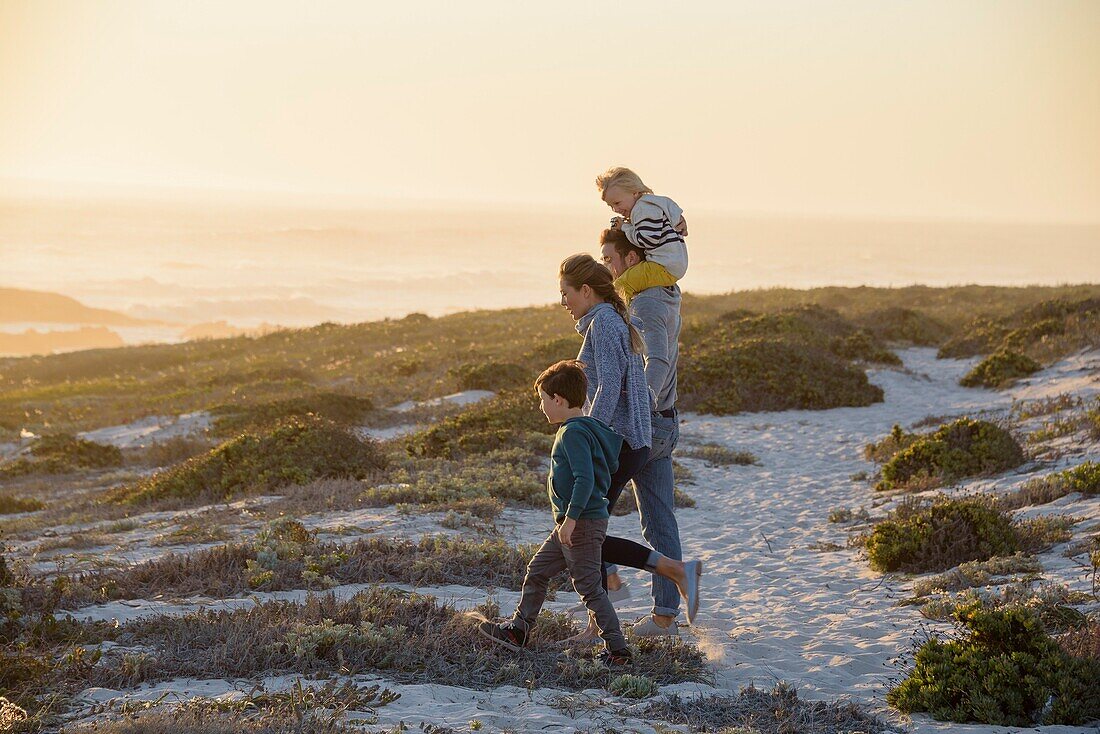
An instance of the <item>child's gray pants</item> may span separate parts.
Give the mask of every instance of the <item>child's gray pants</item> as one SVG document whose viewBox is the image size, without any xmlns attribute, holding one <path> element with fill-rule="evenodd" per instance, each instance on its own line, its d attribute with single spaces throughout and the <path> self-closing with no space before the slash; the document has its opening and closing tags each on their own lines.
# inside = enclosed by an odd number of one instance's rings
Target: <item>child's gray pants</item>
<svg viewBox="0 0 1100 734">
<path fill-rule="evenodd" d="M 556 526 L 529 563 L 523 585 L 519 604 L 513 619 L 523 625 L 522 629 L 529 630 L 533 627 L 544 602 L 549 582 L 564 569 L 568 569 L 575 590 L 582 598 L 587 608 L 594 614 L 597 627 L 609 650 L 617 651 L 627 646 L 617 615 L 601 583 L 602 546 L 606 535 L 608 519 L 579 519 L 571 536 L 572 548 L 561 545 Z"/>
</svg>

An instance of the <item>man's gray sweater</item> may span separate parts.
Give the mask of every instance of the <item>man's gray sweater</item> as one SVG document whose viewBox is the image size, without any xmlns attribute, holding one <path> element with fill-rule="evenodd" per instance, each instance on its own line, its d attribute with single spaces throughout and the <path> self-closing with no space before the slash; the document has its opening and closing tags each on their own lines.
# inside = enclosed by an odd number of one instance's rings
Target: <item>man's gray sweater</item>
<svg viewBox="0 0 1100 734">
<path fill-rule="evenodd" d="M 646 344 L 645 371 L 646 382 L 657 398 L 656 410 L 663 411 L 675 407 L 677 396 L 678 339 L 681 328 L 681 293 L 678 286 L 648 288 L 636 294 L 629 306 L 635 324 L 639 326 Z"/>
</svg>

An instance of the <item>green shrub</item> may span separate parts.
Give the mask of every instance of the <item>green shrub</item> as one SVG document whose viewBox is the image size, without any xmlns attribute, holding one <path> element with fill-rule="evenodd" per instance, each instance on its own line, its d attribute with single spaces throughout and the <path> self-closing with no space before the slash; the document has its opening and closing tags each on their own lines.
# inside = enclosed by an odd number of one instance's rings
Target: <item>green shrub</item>
<svg viewBox="0 0 1100 734">
<path fill-rule="evenodd" d="M 613 695 L 636 699 L 647 698 L 656 694 L 660 687 L 647 677 L 625 674 L 612 679 L 608 685 L 607 691 Z"/>
<path fill-rule="evenodd" d="M 950 334 L 950 329 L 942 322 L 924 313 L 901 307 L 892 307 L 873 311 L 857 319 L 858 324 L 878 339 L 886 342 L 908 344 L 919 346 L 935 346 L 943 343 Z"/>
<path fill-rule="evenodd" d="M 938 358 L 965 358 L 993 352 L 1003 340 L 1009 329 L 999 321 L 984 317 L 977 317 L 968 322 L 959 333 L 950 338 L 940 349 L 938 353 Z"/>
<path fill-rule="evenodd" d="M 1012 351 L 1000 351 L 987 357 L 974 367 L 960 380 L 960 385 L 968 387 L 980 387 L 997 388 L 1006 386 L 1018 379 L 1034 373 L 1041 369 L 1041 365 L 1029 357 Z"/>
<path fill-rule="evenodd" d="M 926 479 L 939 484 L 951 483 L 964 478 L 1005 471 L 1020 465 L 1026 460 L 1022 449 L 1008 431 L 990 422 L 964 418 L 941 427 L 933 433 L 922 437 L 900 451 L 883 466 L 882 479 L 875 487 L 881 490 L 902 487 L 917 480 Z"/>
<path fill-rule="evenodd" d="M 1086 346 L 1094 346 L 1100 333 L 1100 298 L 1087 298 L 1075 301 L 1063 299 L 1045 301 L 997 318 L 980 317 L 973 320 L 943 345 L 938 356 L 958 358 L 1007 351 L 1017 352 L 1042 362 L 1051 361 Z"/>
<path fill-rule="evenodd" d="M 138 462 L 151 467 L 162 467 L 175 464 L 207 451 L 212 447 L 211 442 L 204 437 L 189 435 L 171 437 L 164 440 L 154 441 L 130 453 Z"/>
<path fill-rule="evenodd" d="M 469 455 L 462 459 L 445 459 L 422 457 L 410 458 L 401 466 L 394 469 L 387 484 L 367 489 L 359 499 L 368 506 L 382 506 L 400 503 L 421 504 L 425 510 L 461 509 L 462 503 L 493 499 L 541 508 L 546 507 L 546 458 L 522 448 L 507 448 Z"/>
<path fill-rule="evenodd" d="M 1020 548 L 1017 534 L 1007 514 L 994 507 L 992 502 L 984 498 L 950 499 L 940 496 L 927 503 L 913 503 L 900 506 L 890 517 L 875 524 L 865 545 L 872 568 L 882 572 L 904 571 L 913 573 L 940 572 L 967 561 L 984 561 L 996 556 L 1010 556 Z"/>
<path fill-rule="evenodd" d="M 1043 422 L 1042 426 L 1027 434 L 1026 441 L 1029 445 L 1038 446 L 1066 436 L 1075 434 L 1087 427 L 1087 422 L 1080 417 L 1072 415 L 1064 418 L 1057 418 Z"/>
<path fill-rule="evenodd" d="M 535 382 L 533 377 L 550 365 L 562 360 L 576 358 L 582 345 L 578 334 L 574 333 L 569 335 L 546 340 L 536 344 L 532 349 L 523 355 L 522 363 L 532 365 L 534 374 L 531 378 L 531 383 Z"/>
<path fill-rule="evenodd" d="M 684 355 L 680 375 L 681 402 L 685 409 L 721 415 L 743 412 L 776 411 L 795 409 L 825 409 L 847 406 L 863 407 L 883 400 L 882 388 L 869 384 L 865 374 L 827 351 L 778 341 L 753 340 L 746 342 L 702 345 Z"/>
<path fill-rule="evenodd" d="M 730 340 L 781 339 L 787 342 L 822 346 L 839 357 L 891 364 L 900 364 L 897 356 L 888 350 L 867 331 L 857 327 L 834 310 L 814 305 L 805 305 L 772 313 L 758 314 L 743 310 L 737 310 L 721 315 L 717 321 L 717 326 Z M 711 331 L 715 326 L 708 324 L 702 327 L 703 332 Z"/>
<path fill-rule="evenodd" d="M 867 459 L 880 463 L 886 463 L 900 452 L 914 443 L 920 438 L 919 434 L 904 431 L 899 424 L 895 424 L 889 434 L 881 440 L 875 443 L 867 444 L 864 448 L 864 455 Z"/>
<path fill-rule="evenodd" d="M 0 515 L 37 511 L 45 507 L 45 503 L 33 498 L 23 498 L 5 494 L 0 496 Z"/>
<path fill-rule="evenodd" d="M 320 392 L 309 395 L 249 405 L 222 405 L 210 411 L 216 416 L 212 431 L 218 435 L 230 435 L 250 429 L 268 426 L 292 417 L 304 417 L 312 415 L 341 424 L 353 424 L 374 409 L 373 401 L 366 397 L 327 392 Z"/>
<path fill-rule="evenodd" d="M 1019 547 L 1023 551 L 1029 553 L 1037 553 L 1047 549 L 1054 545 L 1069 541 L 1072 536 L 1071 528 L 1079 520 L 1073 517 L 1059 516 L 1039 516 L 1014 523 Z"/>
<path fill-rule="evenodd" d="M 409 437 L 406 444 L 408 453 L 415 456 L 453 459 L 472 454 L 482 454 L 496 449 L 539 445 L 538 436 L 550 436 L 557 430 L 547 422 L 540 409 L 537 396 L 531 387 L 502 392 L 492 399 L 478 403 L 426 430 Z"/>
<path fill-rule="evenodd" d="M 488 361 L 466 364 L 448 369 L 448 375 L 454 379 L 459 390 L 485 390 L 499 392 L 505 389 L 521 388 L 533 383 L 536 375 L 518 364 Z"/>
<path fill-rule="evenodd" d="M 300 484 L 323 478 L 365 478 L 386 466 L 385 456 L 373 441 L 364 441 L 332 422 L 311 416 L 286 419 L 269 428 L 245 433 L 179 465 L 108 493 L 106 499 L 111 503 L 136 505 L 160 501 L 190 502 L 223 501 L 245 493 L 270 491 L 289 484 Z"/>
<path fill-rule="evenodd" d="M 1014 510 L 1024 507 L 1049 503 L 1074 492 L 1091 495 L 1100 493 L 1100 463 L 1088 461 L 1066 470 L 1030 480 L 1018 489 L 998 499 L 998 505 L 1004 510 Z"/>
<path fill-rule="evenodd" d="M 1077 466 L 1066 470 L 1058 474 L 1064 487 L 1070 492 L 1080 492 L 1087 495 L 1100 494 L 1100 462 L 1087 461 Z"/>
<path fill-rule="evenodd" d="M 982 590 L 969 588 L 953 596 L 942 596 L 928 600 L 921 608 L 922 616 L 939 621 L 950 621 L 959 609 L 977 604 L 986 609 L 1022 608 L 1033 612 L 1049 634 L 1079 629 L 1089 624 L 1087 616 L 1070 605 L 1088 603 L 1093 598 L 1083 592 L 1073 592 L 1066 585 L 1045 584 L 1033 590 L 1030 585 L 1032 578 L 1030 574 L 1024 581 L 1008 584 L 997 590 Z"/>
<path fill-rule="evenodd" d="M 864 372 L 852 364 L 852 360 L 899 364 L 897 356 L 866 332 L 860 331 L 829 309 L 809 306 L 756 316 L 740 310 L 684 330 L 679 389 L 680 403 L 687 409 L 717 414 L 790 409 L 824 409 L 846 406 L 865 406 L 883 399 L 882 389 L 869 383 Z"/>
<path fill-rule="evenodd" d="M 61 433 L 43 436 L 34 443 L 30 450 L 32 459 L 21 458 L 0 466 L 0 477 L 7 476 L 11 477 L 29 474 L 59 474 L 88 469 L 103 469 L 121 466 L 123 462 L 121 450 L 115 446 L 101 444 L 78 438 L 70 434 Z"/>
<path fill-rule="evenodd" d="M 1008 557 L 996 556 L 987 560 L 964 562 L 944 573 L 916 581 L 913 586 L 913 598 L 918 599 L 937 592 L 951 592 L 989 584 L 993 577 L 1023 574 L 1033 577 L 1042 571 L 1039 561 L 1020 552 Z"/>
<path fill-rule="evenodd" d="M 1038 618 L 1029 610 L 1018 608 L 990 610 L 976 604 L 958 609 L 954 615 L 962 631 L 961 638 L 944 643 L 933 637 L 917 650 L 914 664 L 905 679 L 887 693 L 887 702 L 904 713 L 925 712 L 942 721 L 1026 727 L 1054 724 L 1081 725 L 1100 717 L 1100 660 L 1072 658 L 1047 634 Z"/>
</svg>

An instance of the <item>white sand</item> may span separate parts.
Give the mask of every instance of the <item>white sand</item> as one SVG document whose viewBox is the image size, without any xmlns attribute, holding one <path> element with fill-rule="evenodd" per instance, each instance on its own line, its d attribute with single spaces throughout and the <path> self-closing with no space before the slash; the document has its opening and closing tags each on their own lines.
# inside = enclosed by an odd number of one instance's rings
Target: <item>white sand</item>
<svg viewBox="0 0 1100 734">
<path fill-rule="evenodd" d="M 1079 354 L 1005 392 L 965 389 L 956 383 L 974 361 L 937 361 L 933 349 L 904 350 L 905 370 L 872 370 L 871 380 L 885 389 L 886 402 L 865 408 L 750 414 L 730 417 L 684 416 L 684 441 L 711 441 L 757 454 L 758 466 L 713 467 L 700 460 L 682 460 L 696 474 L 697 484 L 685 488 L 699 507 L 678 512 L 686 556 L 706 561 L 702 610 L 690 634 L 706 650 L 714 665 L 718 690 L 733 692 L 751 683 L 765 688 L 780 680 L 794 684 L 808 699 L 847 696 L 896 723 L 918 732 L 945 731 L 1005 732 L 1019 729 L 937 723 L 922 715 L 909 722 L 886 708 L 883 695 L 895 671 L 892 664 L 923 620 L 914 606 L 895 606 L 907 593 L 914 579 L 876 575 L 854 549 L 820 553 L 808 547 L 821 541 L 845 545 L 845 527 L 826 522 L 831 508 L 866 508 L 877 516 L 887 511 L 899 496 L 874 493 L 870 481 L 852 481 L 851 474 L 876 470 L 862 455 L 862 446 L 885 435 L 896 422 L 906 427 L 929 415 L 1005 415 L 1014 398 L 1033 399 L 1068 392 L 1087 398 L 1100 392 L 1100 351 Z M 593 691 L 584 695 L 605 704 L 594 713 L 582 706 L 575 719 L 545 704 L 561 693 L 501 688 L 487 693 L 439 685 L 387 686 L 403 694 L 401 701 L 378 710 L 381 725 L 431 723 L 465 728 L 476 718 L 488 729 L 576 731 L 612 726 L 650 732 L 653 727 L 629 717 L 630 703 Z M 1100 446 L 1079 435 L 1065 440 L 1061 457 L 1042 467 L 1033 463 L 1005 476 L 979 480 L 949 491 L 1006 491 L 1035 476 L 1100 457 Z M 217 695 L 251 687 L 243 682 L 173 681 L 133 691 L 87 691 L 88 700 L 158 697 L 162 693 Z M 128 619 L 134 614 L 181 613 L 200 605 L 252 603 L 248 600 L 195 600 L 179 606 L 152 601 L 129 602 L 83 610 L 80 617 Z M 1100 526 L 1100 498 L 1072 495 L 1049 505 L 1021 510 L 1023 516 L 1069 513 L 1086 519 L 1073 529 L 1078 539 Z M 549 526 L 545 512 L 510 512 L 503 529 L 511 541 L 538 542 Z M 1045 578 L 1080 590 L 1088 587 L 1080 568 L 1062 556 L 1061 546 L 1041 555 Z M 464 608 L 485 600 L 486 592 L 460 587 L 427 590 Z M 617 606 L 623 619 L 648 611 L 645 577 L 631 578 L 635 599 Z M 611 519 L 613 533 L 639 538 L 636 515 Z M 375 515 L 344 513 L 351 524 L 379 522 L 378 510 Z M 666 687 L 662 692 L 709 691 L 709 687 L 691 684 Z M 1070 727 L 1044 727 L 1045 733 L 1097 731 Z M 514 602 L 515 593 L 496 594 L 503 608 Z M 280 592 L 263 598 L 300 598 L 302 592 Z M 418 535 L 425 528 L 410 523 L 400 534 Z M 315 525 L 333 527 L 338 513 L 331 513 Z M 293 677 L 268 680 L 272 686 L 289 685 Z M 554 607 L 574 602 L 565 593 Z M 352 594 L 358 587 L 340 587 L 340 594 Z M 1036 428 L 1044 419 L 1032 419 L 1027 426 Z"/>
<path fill-rule="evenodd" d="M 177 416 L 152 416 L 127 424 L 102 428 L 77 434 L 81 438 L 98 443 L 112 445 L 122 448 L 145 446 L 175 438 L 200 434 L 206 431 L 213 422 L 209 413 L 201 411 Z"/>
<path fill-rule="evenodd" d="M 405 413 L 417 408 L 448 406 L 463 406 L 475 403 L 495 396 L 495 392 L 483 390 L 469 390 L 419 402 L 408 401 L 392 406 L 387 410 L 400 413 Z"/>
</svg>

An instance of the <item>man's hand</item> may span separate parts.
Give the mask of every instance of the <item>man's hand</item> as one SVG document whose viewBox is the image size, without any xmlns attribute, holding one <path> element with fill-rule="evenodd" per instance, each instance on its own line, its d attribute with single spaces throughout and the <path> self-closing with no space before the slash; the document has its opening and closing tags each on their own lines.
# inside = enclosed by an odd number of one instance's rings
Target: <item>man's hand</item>
<svg viewBox="0 0 1100 734">
<path fill-rule="evenodd" d="M 686 218 L 681 217 L 678 223 L 675 228 L 678 233 L 683 237 L 688 236 L 688 228 Z"/>
<path fill-rule="evenodd" d="M 566 547 L 572 547 L 572 534 L 576 524 L 576 520 L 567 517 L 559 527 L 558 532 L 559 539 L 562 545 Z"/>
</svg>

